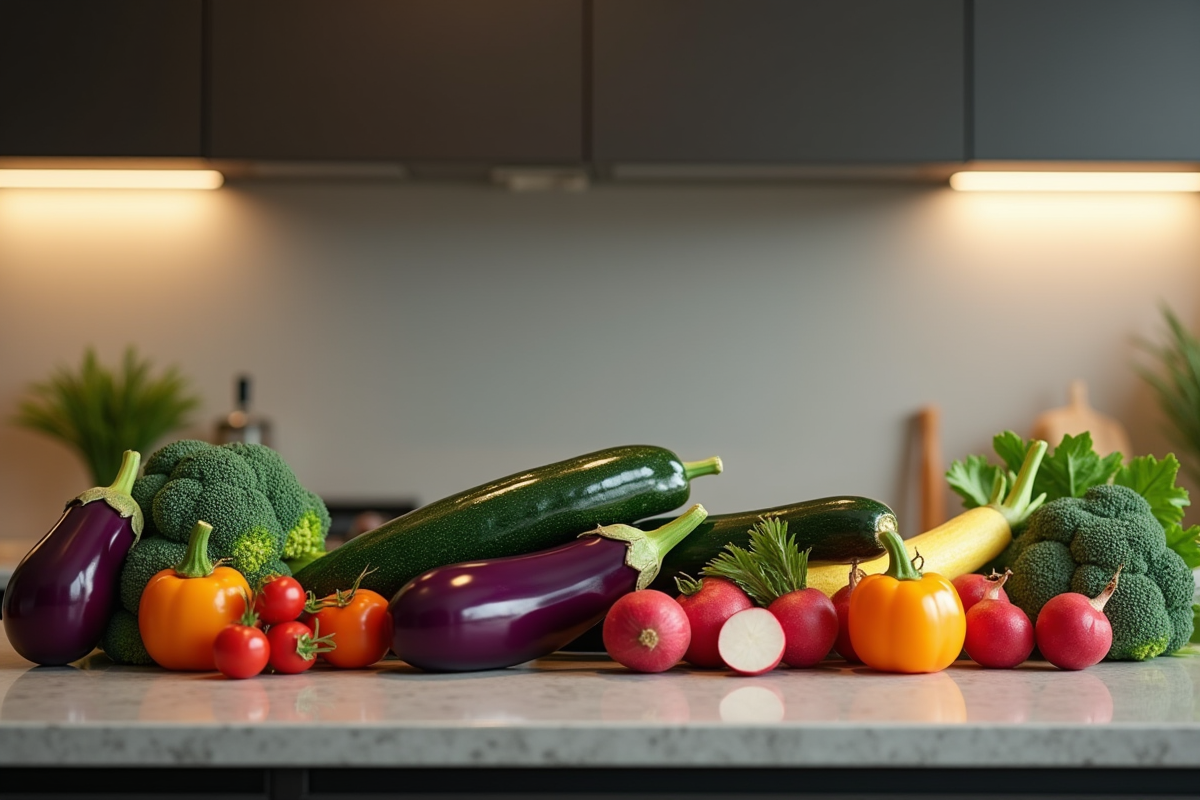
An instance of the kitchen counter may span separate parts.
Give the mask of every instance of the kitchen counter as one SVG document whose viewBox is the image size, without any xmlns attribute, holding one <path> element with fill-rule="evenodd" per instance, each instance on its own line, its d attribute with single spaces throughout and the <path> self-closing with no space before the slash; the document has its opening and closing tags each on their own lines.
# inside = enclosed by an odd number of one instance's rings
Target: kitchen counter
<svg viewBox="0 0 1200 800">
<path fill-rule="evenodd" d="M 639 767 L 801 767 L 805 766 L 1060 767 L 1200 767 L 1200 657 L 1171 657 L 1138 664 L 1105 664 L 1074 674 L 1033 662 L 1011 671 L 985 671 L 965 662 L 933 675 L 884 675 L 834 662 L 809 671 L 779 670 L 753 679 L 677 668 L 661 675 L 635 675 L 599 657 L 559 655 L 510 670 L 447 675 L 421 673 L 395 660 L 370 670 L 342 672 L 321 667 L 297 676 L 265 675 L 249 680 L 116 666 L 98 652 L 70 667 L 34 668 L 0 643 L 0 766 L 178 766 Z"/>
</svg>

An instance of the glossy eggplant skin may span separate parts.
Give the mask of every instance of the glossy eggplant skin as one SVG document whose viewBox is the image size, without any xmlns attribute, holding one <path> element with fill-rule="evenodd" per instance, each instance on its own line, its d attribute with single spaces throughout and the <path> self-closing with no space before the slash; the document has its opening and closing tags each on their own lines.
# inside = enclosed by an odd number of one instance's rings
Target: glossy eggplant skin
<svg viewBox="0 0 1200 800">
<path fill-rule="evenodd" d="M 415 578 L 400 589 L 388 606 L 393 620 L 393 652 L 409 664 L 428 671 L 465 671 L 495 669 L 516 665 L 553 653 L 600 620 L 617 599 L 635 589 L 639 572 L 625 563 L 627 543 L 598 536 L 586 536 L 564 545 L 531 554 L 438 567 Z"/>
<path fill-rule="evenodd" d="M 136 539 L 131 521 L 102 500 L 82 504 L 76 501 L 69 505 L 58 522 L 24 558 L 14 572 L 4 592 L 2 615 L 5 632 L 10 643 L 22 657 L 41 665 L 63 665 L 84 657 L 96 646 L 116 605 L 120 570 L 126 556 Z"/>
</svg>

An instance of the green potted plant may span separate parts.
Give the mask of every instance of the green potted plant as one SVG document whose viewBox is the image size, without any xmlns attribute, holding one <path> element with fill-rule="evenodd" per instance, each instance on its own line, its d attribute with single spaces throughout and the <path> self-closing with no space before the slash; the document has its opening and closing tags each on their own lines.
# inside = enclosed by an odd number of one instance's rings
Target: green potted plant
<svg viewBox="0 0 1200 800">
<path fill-rule="evenodd" d="M 1185 469 L 1195 480 L 1200 480 L 1200 340 L 1185 327 L 1169 307 L 1163 306 L 1162 313 L 1168 329 L 1165 343 L 1156 345 L 1145 341 L 1140 342 L 1141 347 L 1152 354 L 1157 362 L 1158 371 L 1139 368 L 1139 372 L 1153 389 L 1159 406 L 1169 422 L 1168 436 L 1188 456 L 1181 460 Z"/>
<path fill-rule="evenodd" d="M 199 397 L 191 393 L 189 384 L 174 366 L 154 376 L 151 361 L 139 357 L 134 346 L 129 346 L 117 368 L 109 368 L 100 362 L 93 348 L 87 348 L 77 371 L 62 366 L 47 381 L 30 385 L 27 398 L 21 401 L 14 421 L 17 425 L 46 434 L 66 444 L 81 456 L 91 473 L 93 485 L 105 485 L 119 469 L 124 450 L 134 450 L 145 453 L 162 437 L 188 424 L 187 415 L 199 405 Z"/>
</svg>

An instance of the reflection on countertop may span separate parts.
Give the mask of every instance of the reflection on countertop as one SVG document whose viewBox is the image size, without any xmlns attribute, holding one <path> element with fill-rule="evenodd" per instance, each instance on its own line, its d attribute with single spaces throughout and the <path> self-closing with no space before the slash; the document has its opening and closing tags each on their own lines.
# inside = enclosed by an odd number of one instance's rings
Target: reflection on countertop
<svg viewBox="0 0 1200 800">
<path fill-rule="evenodd" d="M 659 675 L 633 675 L 613 662 L 586 655 L 558 655 L 517 668 L 479 673 L 427 674 L 392 660 L 362 671 L 336 671 L 322 666 L 301 675 L 264 675 L 252 680 L 116 666 L 99 652 L 69 667 L 32 667 L 0 640 L 0 763 L 47 763 L 34 748 L 48 748 L 70 763 L 253 763 L 253 757 L 274 758 L 310 734 L 335 763 L 637 763 L 651 751 L 666 763 L 685 763 L 697 756 L 675 738 L 707 737 L 727 755 L 718 763 L 764 763 L 755 747 L 765 748 L 769 763 L 830 763 L 874 753 L 876 763 L 968 763 L 992 757 L 1014 763 L 1097 757 L 1129 735 L 1127 762 L 1149 757 L 1200 766 L 1200 719 L 1194 686 L 1200 679 L 1200 659 L 1176 656 L 1143 663 L 1103 664 L 1082 672 L 1065 672 L 1035 661 L 1011 671 L 985 671 L 965 661 L 930 675 L 886 675 L 832 661 L 810 670 L 780 670 L 750 679 L 680 667 Z M 1179 753 L 1151 746 L 1155 734 L 1179 743 Z M 611 742 L 639 739 L 636 749 L 612 750 Z M 1048 744 L 1037 736 L 1071 737 Z M 739 741 L 748 759 L 735 760 Z M 806 742 L 799 750 L 777 742 Z M 366 731 L 373 745 L 361 746 Z"/>
</svg>

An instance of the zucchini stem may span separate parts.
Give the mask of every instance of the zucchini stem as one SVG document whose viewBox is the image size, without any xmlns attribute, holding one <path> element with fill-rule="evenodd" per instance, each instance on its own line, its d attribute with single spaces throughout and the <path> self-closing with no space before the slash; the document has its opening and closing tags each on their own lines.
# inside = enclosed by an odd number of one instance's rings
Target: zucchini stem
<svg viewBox="0 0 1200 800">
<path fill-rule="evenodd" d="M 699 476 L 720 474 L 723 469 L 723 464 L 720 456 L 715 456 L 705 460 L 688 462 L 683 462 L 684 474 L 689 481 Z"/>
<path fill-rule="evenodd" d="M 132 450 L 125 450 L 123 456 L 122 462 L 117 475 L 112 483 L 108 488 L 113 491 L 126 495 L 130 495 L 134 483 L 140 466 L 140 452 Z"/>
</svg>

